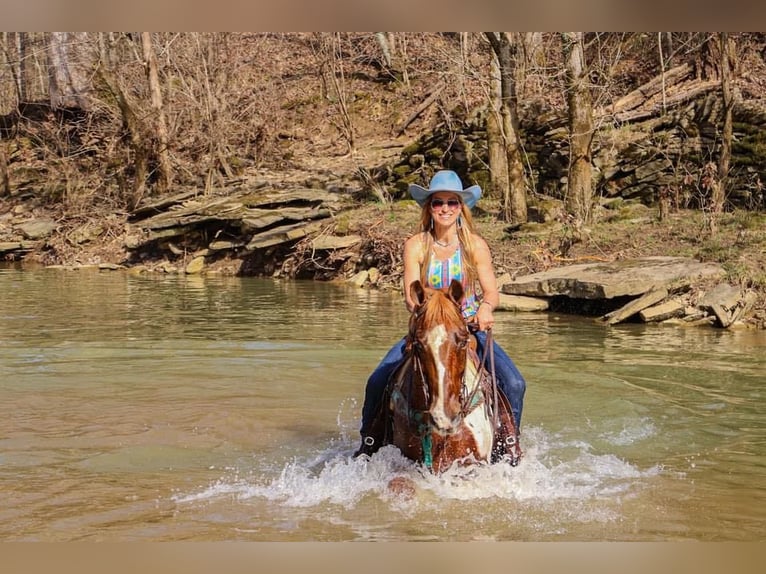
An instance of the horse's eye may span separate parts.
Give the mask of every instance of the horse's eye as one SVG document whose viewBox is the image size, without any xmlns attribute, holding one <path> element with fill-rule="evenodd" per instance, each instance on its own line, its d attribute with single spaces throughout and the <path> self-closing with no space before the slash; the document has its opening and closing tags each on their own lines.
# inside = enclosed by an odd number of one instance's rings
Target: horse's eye
<svg viewBox="0 0 766 574">
<path fill-rule="evenodd" d="M 465 348 L 468 343 L 468 339 L 463 337 L 459 337 L 456 341 L 457 346 L 461 349 Z"/>
</svg>

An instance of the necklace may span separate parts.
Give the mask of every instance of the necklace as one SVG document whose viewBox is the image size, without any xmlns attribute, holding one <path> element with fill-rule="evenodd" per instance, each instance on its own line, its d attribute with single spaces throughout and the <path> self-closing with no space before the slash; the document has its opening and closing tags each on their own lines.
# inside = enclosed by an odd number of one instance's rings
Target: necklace
<svg viewBox="0 0 766 574">
<path fill-rule="evenodd" d="M 434 243 L 442 247 L 450 247 L 455 245 L 458 243 L 458 239 L 459 238 L 455 237 L 454 241 L 443 242 L 438 240 L 434 238 Z"/>
</svg>

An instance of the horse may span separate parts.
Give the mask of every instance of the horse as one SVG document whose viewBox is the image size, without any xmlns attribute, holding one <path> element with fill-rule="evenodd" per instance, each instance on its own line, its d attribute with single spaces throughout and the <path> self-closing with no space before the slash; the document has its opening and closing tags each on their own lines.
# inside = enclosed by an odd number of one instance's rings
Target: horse
<svg viewBox="0 0 766 574">
<path fill-rule="evenodd" d="M 410 317 L 404 359 L 392 375 L 379 411 L 372 424 L 382 436 L 381 446 L 392 444 L 405 456 L 437 474 L 444 472 L 454 464 L 465 465 L 506 460 L 515 467 L 522 454 L 519 441 L 519 432 L 507 399 L 497 387 L 494 377 L 486 368 L 487 354 L 491 358 L 492 341 L 489 337 L 485 357 L 479 359 L 475 341 L 461 312 L 461 303 L 465 293 L 461 282 L 454 279 L 446 289 L 425 288 L 420 281 L 412 282 L 410 290 L 415 306 Z"/>
</svg>

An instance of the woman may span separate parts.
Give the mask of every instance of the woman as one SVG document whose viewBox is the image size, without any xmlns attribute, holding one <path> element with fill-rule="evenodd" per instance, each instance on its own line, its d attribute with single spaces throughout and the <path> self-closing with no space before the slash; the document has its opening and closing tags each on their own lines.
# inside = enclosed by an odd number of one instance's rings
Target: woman
<svg viewBox="0 0 766 574">
<path fill-rule="evenodd" d="M 483 356 L 487 338 L 486 331 L 494 326 L 493 312 L 499 302 L 499 293 L 489 248 L 485 240 L 476 233 L 470 211 L 481 196 L 481 188 L 475 185 L 465 189 L 458 175 L 454 171 L 445 170 L 435 173 L 427 189 L 415 184 L 409 186 L 410 194 L 422 208 L 421 230 L 405 241 L 404 248 L 404 290 L 406 306 L 411 313 L 416 305 L 411 296 L 409 286 L 418 278 L 425 285 L 435 288 L 447 287 L 454 278 L 460 280 L 467 292 L 461 308 L 466 321 L 478 323 L 477 339 L 479 356 Z M 355 455 L 371 454 L 378 450 L 381 437 L 370 427 L 390 377 L 403 358 L 405 343 L 403 338 L 391 349 L 368 379 L 362 415 L 362 444 Z M 510 402 L 516 423 L 520 425 L 526 382 L 511 359 L 497 344 L 493 342 L 495 369 L 498 385 Z"/>
</svg>

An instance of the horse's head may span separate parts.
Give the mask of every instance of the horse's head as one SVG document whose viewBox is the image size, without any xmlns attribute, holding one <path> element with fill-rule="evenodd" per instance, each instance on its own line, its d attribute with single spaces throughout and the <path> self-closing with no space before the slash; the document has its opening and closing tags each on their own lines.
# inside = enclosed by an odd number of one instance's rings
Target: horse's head
<svg viewBox="0 0 766 574">
<path fill-rule="evenodd" d="M 447 289 L 440 290 L 424 287 L 418 280 L 412 283 L 410 289 L 411 296 L 416 305 L 410 321 L 409 342 L 420 366 L 427 402 L 427 410 L 436 427 L 442 431 L 450 430 L 462 411 L 461 395 L 467 356 L 466 348 L 469 340 L 469 333 L 461 311 L 461 302 L 464 296 L 464 289 L 459 281 L 453 280 Z"/>
</svg>

